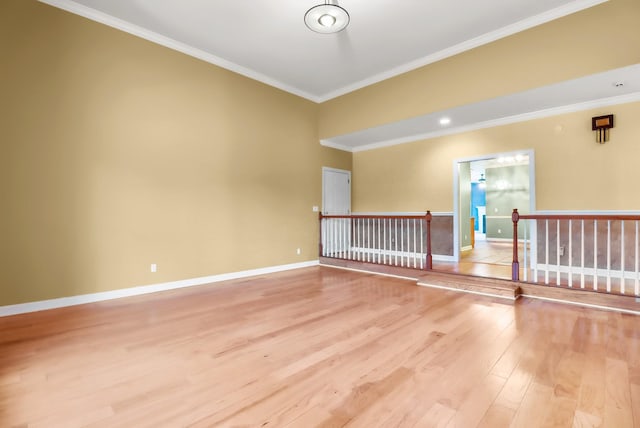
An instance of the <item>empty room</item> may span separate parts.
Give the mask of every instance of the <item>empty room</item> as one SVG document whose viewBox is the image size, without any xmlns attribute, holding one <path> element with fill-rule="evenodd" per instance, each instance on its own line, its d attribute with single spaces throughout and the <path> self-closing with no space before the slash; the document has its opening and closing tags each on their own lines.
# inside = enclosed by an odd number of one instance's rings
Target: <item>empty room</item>
<svg viewBox="0 0 640 428">
<path fill-rule="evenodd" d="M 0 427 L 640 427 L 640 4 L 639 0 L 560 0 L 412 2 L 287 0 L 282 1 L 4 0 L 0 3 L 0 243 Z"/>
</svg>

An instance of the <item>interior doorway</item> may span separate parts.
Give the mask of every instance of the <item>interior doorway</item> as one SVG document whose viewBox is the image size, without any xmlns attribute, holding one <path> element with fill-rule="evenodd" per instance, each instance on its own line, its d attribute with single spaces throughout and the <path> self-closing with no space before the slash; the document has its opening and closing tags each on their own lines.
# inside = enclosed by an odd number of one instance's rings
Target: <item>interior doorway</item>
<svg viewBox="0 0 640 428">
<path fill-rule="evenodd" d="M 513 228 L 511 218 L 512 208 L 517 208 L 523 214 L 535 212 L 535 161 L 533 149 L 522 151 L 492 154 L 470 158 L 454 160 L 454 255 L 455 261 L 460 262 L 462 256 L 471 263 L 484 263 L 507 264 L 503 259 L 509 259 L 505 256 L 511 248 Z"/>
</svg>

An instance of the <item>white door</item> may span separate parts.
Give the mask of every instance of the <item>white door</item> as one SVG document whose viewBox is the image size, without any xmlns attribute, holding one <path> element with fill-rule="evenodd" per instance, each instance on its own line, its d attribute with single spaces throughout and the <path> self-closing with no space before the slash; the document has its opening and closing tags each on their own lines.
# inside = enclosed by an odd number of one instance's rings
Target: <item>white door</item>
<svg viewBox="0 0 640 428">
<path fill-rule="evenodd" d="M 351 176 L 351 172 L 349 171 L 323 167 L 323 204 L 322 209 L 324 215 L 349 215 L 351 212 L 351 190 L 350 186 Z"/>
<path fill-rule="evenodd" d="M 323 215 L 347 215 L 351 214 L 351 172 L 325 167 L 322 168 L 323 187 L 323 196 L 322 211 Z M 348 219 L 324 219 L 322 226 L 322 256 L 344 258 L 350 254 L 351 242 L 351 221 Z"/>
</svg>

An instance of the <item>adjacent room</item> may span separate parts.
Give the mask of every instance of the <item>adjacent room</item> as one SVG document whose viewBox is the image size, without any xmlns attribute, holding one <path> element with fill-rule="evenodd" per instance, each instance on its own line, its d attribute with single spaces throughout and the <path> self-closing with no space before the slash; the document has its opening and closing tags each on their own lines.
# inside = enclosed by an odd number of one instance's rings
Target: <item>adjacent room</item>
<svg viewBox="0 0 640 428">
<path fill-rule="evenodd" d="M 0 3 L 0 133 L 0 239 L 0 427 L 431 427 L 640 427 L 640 30 L 640 3 L 636 0 L 508 0 L 429 2 L 292 1 L 4 0 Z"/>
</svg>

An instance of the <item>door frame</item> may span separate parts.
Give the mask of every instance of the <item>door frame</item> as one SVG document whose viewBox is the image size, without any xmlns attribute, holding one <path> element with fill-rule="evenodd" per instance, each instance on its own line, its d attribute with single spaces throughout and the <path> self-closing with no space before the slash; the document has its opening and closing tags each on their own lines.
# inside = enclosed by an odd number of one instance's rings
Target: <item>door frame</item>
<svg viewBox="0 0 640 428">
<path fill-rule="evenodd" d="M 453 241 L 454 259 L 457 263 L 460 259 L 460 225 L 459 221 L 460 217 L 459 208 L 460 189 L 459 170 L 459 164 L 461 163 L 478 161 L 510 156 L 515 156 L 518 154 L 526 154 L 529 158 L 529 197 L 530 203 L 529 207 L 530 213 L 534 213 L 536 209 L 535 168 L 535 154 L 533 149 L 527 149 L 508 152 L 503 152 L 456 159 L 453 160 L 453 204 L 454 208 L 453 217 Z M 530 237 L 532 244 L 535 243 L 535 228 L 532 228 L 532 234 Z"/>
</svg>

